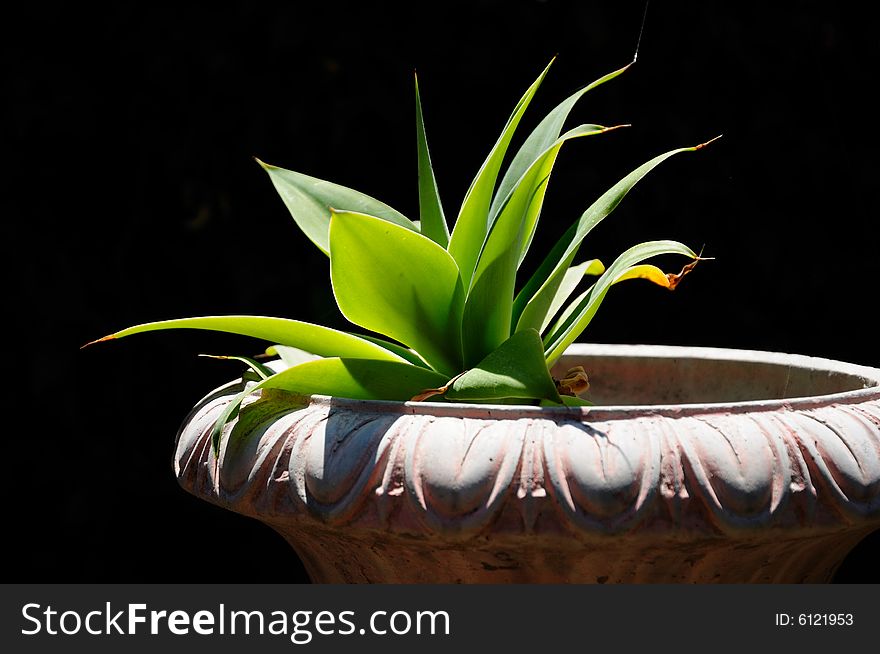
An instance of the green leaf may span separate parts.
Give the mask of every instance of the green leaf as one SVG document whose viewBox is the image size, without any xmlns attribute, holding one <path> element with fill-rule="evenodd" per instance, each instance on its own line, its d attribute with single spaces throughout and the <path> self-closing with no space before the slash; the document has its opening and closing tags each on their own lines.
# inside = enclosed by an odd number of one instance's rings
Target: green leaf
<svg viewBox="0 0 880 654">
<path fill-rule="evenodd" d="M 334 357 L 315 360 L 280 372 L 261 383 L 252 390 L 269 388 L 278 389 L 303 396 L 316 394 L 331 395 L 353 399 L 406 401 L 426 389 L 445 384 L 449 377 L 433 371 L 406 363 L 363 359 L 351 359 Z"/>
<path fill-rule="evenodd" d="M 295 221 L 308 238 L 325 254 L 329 254 L 328 232 L 330 219 L 330 208 L 359 212 L 374 216 L 417 232 L 417 226 L 404 216 L 389 206 L 369 196 L 349 188 L 265 163 L 257 159 L 257 161 L 268 174 L 272 182 Z"/>
<path fill-rule="evenodd" d="M 373 217 L 350 212 L 334 212 L 330 226 L 331 281 L 338 306 L 348 320 L 366 329 L 386 335 L 416 350 L 423 359 L 435 369 L 451 376 L 462 370 L 461 347 L 461 318 L 464 300 L 464 292 L 457 266 L 448 252 L 427 237 Z"/>
<path fill-rule="evenodd" d="M 419 93 L 418 79 L 416 75 L 415 84 L 417 124 L 418 176 L 418 180 L 420 215 L 420 232 L 444 248 L 448 245 L 449 233 L 438 191 L 435 177 L 428 148 Z"/>
<path fill-rule="evenodd" d="M 305 399 L 287 392 L 263 389 L 260 398 L 241 408 L 238 413 L 238 419 L 229 435 L 224 460 L 226 465 L 233 461 L 245 447 L 249 439 L 259 435 L 256 431 L 262 426 L 283 416 L 306 407 L 309 402 Z M 214 452 L 219 454 L 219 441 Z"/>
<path fill-rule="evenodd" d="M 277 344 L 269 347 L 265 350 L 265 354 L 269 356 L 278 356 L 286 367 L 291 367 L 305 362 L 314 360 L 321 357 L 316 355 L 294 347 Z"/>
<path fill-rule="evenodd" d="M 626 195 L 648 172 L 667 159 L 679 153 L 696 151 L 706 144 L 702 144 L 694 147 L 677 149 L 660 155 L 647 162 L 622 179 L 607 191 L 584 212 L 578 220 L 561 237 L 536 271 L 515 298 L 513 306 L 513 323 L 517 324 L 527 304 L 534 299 L 539 307 L 548 303 L 548 299 L 555 295 L 583 240 L 591 230 L 613 211 Z M 527 326 L 534 326 L 530 321 Z"/>
<path fill-rule="evenodd" d="M 217 355 L 201 354 L 198 356 L 202 357 L 220 360 L 236 360 L 246 364 L 252 370 L 256 373 L 259 379 L 265 379 L 274 374 L 276 372 L 263 364 L 251 358 L 243 356 Z"/>
<path fill-rule="evenodd" d="M 534 399 L 547 399 L 562 402 L 549 371 L 544 356 L 544 351 L 540 336 L 535 330 L 524 330 L 513 335 L 494 351 L 487 356 L 476 366 L 455 379 L 446 393 L 446 398 L 453 401 L 491 400 L 505 398 Z"/>
<path fill-rule="evenodd" d="M 584 94 L 619 75 L 628 69 L 632 64 L 628 65 L 602 77 L 574 93 L 552 110 L 539 124 L 532 132 L 522 145 L 509 166 L 500 183 L 489 213 L 491 224 L 500 211 L 504 200 L 522 176 L 542 154 L 559 136 L 565 121 L 573 107 Z"/>
<path fill-rule="evenodd" d="M 305 362 L 277 373 L 255 385 L 249 385 L 241 392 L 231 399 L 218 418 L 212 430 L 212 448 L 218 456 L 224 427 L 238 415 L 243 400 L 252 393 L 274 389 L 288 392 L 289 396 L 282 399 L 292 410 L 308 405 L 308 397 L 314 394 L 328 395 L 353 399 L 406 401 L 426 389 L 445 384 L 448 378 L 435 372 L 405 363 L 393 361 L 331 357 Z"/>
<path fill-rule="evenodd" d="M 473 181 L 465 197 L 450 239 L 448 250 L 458 264 L 464 286 L 469 287 L 488 229 L 488 212 L 498 175 L 504 156 L 516 129 L 525 111 L 552 64 L 552 60 L 519 101 L 504 128 L 501 135 Z"/>
<path fill-rule="evenodd" d="M 385 349 L 390 351 L 397 355 L 402 359 L 420 367 L 429 368 L 430 366 L 413 350 L 392 342 L 374 336 L 361 334 L 359 337 L 377 344 Z"/>
<path fill-rule="evenodd" d="M 295 347 L 320 356 L 338 356 L 380 359 L 399 361 L 400 357 L 380 346 L 356 336 L 318 325 L 288 319 L 254 316 L 207 316 L 147 323 L 127 328 L 92 343 L 120 338 L 146 332 L 173 329 L 196 329 L 224 332 L 252 337 L 279 344 Z"/>
<path fill-rule="evenodd" d="M 536 329 L 541 333 L 543 333 L 562 306 L 569 298 L 585 275 L 599 275 L 603 273 L 605 268 L 601 261 L 596 258 L 567 269 L 555 294 L 551 297 L 546 294 L 537 295 L 528 303 L 523 311 L 517 324 L 516 331 L 520 331 L 524 329 Z"/>
<path fill-rule="evenodd" d="M 248 385 L 244 390 L 232 398 L 214 424 L 211 434 L 212 452 L 218 458 L 224 429 L 233 419 L 238 418 L 237 422 L 230 433 L 227 448 L 227 460 L 234 456 L 244 437 L 249 434 L 257 427 L 267 421 L 303 408 L 309 404 L 307 398 L 286 393 L 273 393 L 268 390 L 263 390 L 260 398 L 242 408 L 245 399 L 258 390 L 258 386 Z"/>
<path fill-rule="evenodd" d="M 550 172 L 562 146 L 569 139 L 601 133 L 606 128 L 594 125 L 582 125 L 566 133 L 534 161 L 511 192 L 491 230 L 481 253 L 465 305 L 463 331 L 465 365 L 471 365 L 494 350 L 510 336 L 514 289 L 516 272 L 525 240 L 530 238 L 536 224 Z"/>
<path fill-rule="evenodd" d="M 621 282 L 634 279 L 645 279 L 663 287 L 672 290 L 700 259 L 699 258 L 685 266 L 681 272 L 675 275 L 666 274 L 658 267 L 648 264 L 642 264 L 631 266 L 615 277 L 611 283 L 615 285 Z M 572 301 L 559 316 L 550 335 L 545 338 L 545 342 L 550 342 L 559 331 L 562 326 L 571 324 L 570 318 L 582 304 L 587 296 L 592 292 L 593 286 L 591 286 Z"/>
<path fill-rule="evenodd" d="M 608 268 L 591 288 L 572 303 L 557 322 L 549 335 L 544 341 L 548 365 L 552 365 L 562 354 L 567 347 L 580 335 L 590 322 L 613 284 L 625 277 L 629 269 L 639 264 L 645 259 L 662 254 L 681 254 L 697 260 L 697 256 L 689 247 L 674 241 L 651 241 L 634 246 L 619 256 Z"/>
<path fill-rule="evenodd" d="M 518 269 L 527 253 L 535 233 L 548 183 L 560 149 L 562 144 L 568 140 L 585 136 L 601 134 L 627 126 L 623 125 L 611 127 L 605 127 L 597 125 L 580 125 L 560 137 L 544 154 L 535 161 L 534 168 L 530 168 L 524 176 L 523 180 L 529 177 L 530 171 L 534 170 L 532 181 L 539 180 L 528 206 L 522 229 L 524 233 L 517 262 Z M 507 209 L 507 202 L 501 208 L 501 216 Z M 516 195 L 514 191 L 511 200 Z M 514 190 L 518 190 L 519 184 Z"/>
<path fill-rule="evenodd" d="M 220 414 L 215 422 L 211 432 L 211 440 L 212 450 L 216 458 L 219 457 L 220 446 L 224 429 L 229 422 L 238 416 L 241 405 L 243 401 L 253 390 L 253 385 L 248 384 L 245 388 L 231 399 Z"/>
</svg>

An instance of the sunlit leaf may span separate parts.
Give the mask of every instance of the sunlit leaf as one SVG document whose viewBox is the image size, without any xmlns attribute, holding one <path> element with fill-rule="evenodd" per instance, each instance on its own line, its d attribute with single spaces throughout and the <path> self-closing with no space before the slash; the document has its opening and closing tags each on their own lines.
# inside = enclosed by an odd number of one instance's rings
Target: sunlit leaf
<svg viewBox="0 0 880 654">
<path fill-rule="evenodd" d="M 602 134 L 628 125 L 620 125 L 612 127 L 604 127 L 597 125 L 581 125 L 562 136 L 544 155 L 536 160 L 534 169 L 530 168 L 522 180 L 530 177 L 530 171 L 535 170 L 531 179 L 534 191 L 531 197 L 522 226 L 523 236 L 517 261 L 517 269 L 521 264 L 528 251 L 534 236 L 552 171 L 562 143 L 573 138 Z M 501 217 L 507 210 L 507 203 L 503 203 L 501 211 Z M 489 239 L 491 238 L 494 224 L 490 229 Z M 515 198 L 515 193 L 511 197 L 511 201 Z M 515 191 L 520 187 L 516 185 Z M 536 179 L 539 183 L 535 184 Z"/>
<path fill-rule="evenodd" d="M 330 208 L 341 210 L 359 212 L 374 216 L 417 232 L 417 226 L 397 211 L 384 203 L 364 194 L 349 188 L 265 163 L 257 159 L 257 161 L 269 175 L 272 182 L 296 223 L 308 238 L 325 254 L 329 254 L 328 234 L 330 218 Z"/>
<path fill-rule="evenodd" d="M 306 362 L 279 372 L 256 384 L 249 384 L 245 389 L 230 400 L 216 421 L 211 434 L 213 451 L 217 454 L 225 426 L 239 414 L 241 404 L 248 395 L 269 389 L 283 390 L 290 395 L 282 399 L 292 409 L 300 408 L 308 403 L 309 396 L 317 394 L 364 400 L 397 400 L 409 398 L 423 390 L 446 382 L 446 377 L 433 371 L 405 363 L 392 361 L 330 357 Z"/>
<path fill-rule="evenodd" d="M 257 374 L 260 379 L 265 379 L 274 374 L 274 371 L 263 364 L 249 357 L 241 356 L 200 354 L 199 356 L 219 360 L 235 360 L 244 363 Z"/>
<path fill-rule="evenodd" d="M 536 329 L 542 334 L 563 305 L 567 301 L 585 275 L 601 275 L 605 269 L 601 261 L 594 259 L 582 263 L 566 270 L 561 283 L 552 297 L 547 294 L 538 294 L 525 306 L 515 330 L 520 331 L 524 329 Z"/>
<path fill-rule="evenodd" d="M 537 330 L 524 330 L 513 335 L 474 367 L 458 377 L 446 393 L 446 398 L 455 401 L 488 400 L 504 398 L 539 399 L 549 399 L 557 402 L 561 401 L 545 361 L 543 345 Z"/>
<path fill-rule="evenodd" d="M 334 212 L 330 227 L 331 279 L 337 303 L 345 318 L 358 325 L 390 337 L 413 348 L 435 369 L 451 376 L 461 370 L 461 318 L 464 300 L 464 292 L 455 262 L 448 252 L 427 237 L 373 217 L 350 212 Z"/>
<path fill-rule="evenodd" d="M 690 272 L 700 259 L 697 259 L 683 267 L 680 273 L 675 274 L 665 273 L 658 267 L 650 264 L 642 264 L 631 266 L 615 277 L 612 284 L 634 279 L 644 279 L 668 289 L 673 290 L 685 275 Z M 558 317 L 551 333 L 544 341 L 548 342 L 553 339 L 553 333 L 558 331 L 563 324 L 570 324 L 570 318 L 581 305 L 584 300 L 592 291 L 592 286 L 569 303 Z"/>
<path fill-rule="evenodd" d="M 550 366 L 561 356 L 564 351 L 583 331 L 592 319 L 611 287 L 615 283 L 632 267 L 651 257 L 663 254 L 680 254 L 697 260 L 697 256 L 689 247 L 674 241 L 650 241 L 634 246 L 619 256 L 608 268 L 591 288 L 572 303 L 553 327 L 549 336 L 544 339 L 547 362 Z"/>
<path fill-rule="evenodd" d="M 418 78 L 416 77 L 415 83 L 417 122 L 418 178 L 420 217 L 420 232 L 443 247 L 446 248 L 449 240 L 449 233 L 439 194 L 428 148 L 419 93 Z"/>
<path fill-rule="evenodd" d="M 524 242 L 534 228 L 543 198 L 548 178 L 560 149 L 567 140 L 604 132 L 604 127 L 593 125 L 582 125 L 566 133 L 534 161 L 510 194 L 491 230 L 481 253 L 465 305 L 463 330 L 465 365 L 471 365 L 496 348 L 508 338 L 511 332 L 511 320 L 516 272 Z"/>
<path fill-rule="evenodd" d="M 225 466 L 235 460 L 249 440 L 259 436 L 258 429 L 308 405 L 308 399 L 285 392 L 268 389 L 263 389 L 260 398 L 240 408 L 236 422 L 229 434 L 224 456 Z M 218 448 L 215 452 L 219 452 L 219 441 Z"/>
<path fill-rule="evenodd" d="M 644 163 L 596 200 L 565 233 L 515 297 L 515 276 L 532 242 L 555 161 L 565 140 L 615 129 L 586 124 L 563 133 L 564 124 L 577 101 L 590 90 L 621 74 L 628 66 L 613 72 L 571 95 L 553 109 L 528 136 L 500 179 L 499 173 L 519 123 L 549 69 L 549 64 L 518 102 L 494 146 L 467 191 L 450 236 L 438 190 L 428 146 L 417 79 L 415 87 L 420 216 L 415 223 L 387 205 L 358 191 L 260 162 L 300 229 L 329 257 L 334 298 L 345 317 L 372 334 L 361 336 L 299 321 L 255 316 L 211 316 L 154 322 L 131 327 L 99 340 L 104 341 L 150 331 L 185 328 L 229 332 L 269 341 L 267 353 L 282 359 L 265 365 L 250 357 L 218 357 L 248 364 L 235 393 L 222 408 L 210 437 L 215 454 L 232 421 L 237 418 L 226 453 L 232 456 L 262 422 L 305 405 L 313 393 L 366 400 L 452 400 L 564 407 L 589 406 L 589 402 L 573 396 L 588 391 L 587 370 L 574 366 L 559 380 L 552 378 L 548 368 L 587 327 L 613 284 L 641 278 L 673 290 L 701 259 L 685 246 L 672 240 L 643 243 L 623 253 L 606 271 L 598 260 L 572 265 L 584 239 L 649 171 L 673 155 L 702 148 L 707 144 L 670 151 Z M 693 258 L 678 274 L 668 274 L 643 259 L 670 252 Z M 573 299 L 585 274 L 601 275 L 591 287 Z"/>
<path fill-rule="evenodd" d="M 291 367 L 302 363 L 320 358 L 319 356 L 294 347 L 277 344 L 269 347 L 265 350 L 265 354 L 269 356 L 278 356 L 287 367 Z"/>
<path fill-rule="evenodd" d="M 633 279 L 644 279 L 658 285 L 669 288 L 670 284 L 668 276 L 657 266 L 650 264 L 640 264 L 629 268 L 615 281 L 618 282 Z"/>
<path fill-rule="evenodd" d="M 465 197 L 450 239 L 448 250 L 458 264 L 464 286 L 469 287 L 488 229 L 488 213 L 500 168 L 505 154 L 516 129 L 525 111 L 552 64 L 552 60 L 519 101 L 504 128 L 501 135 L 473 181 Z"/>
<path fill-rule="evenodd" d="M 513 307 L 513 323 L 518 325 L 519 319 L 527 304 L 536 296 L 544 295 L 552 298 L 556 293 L 582 242 L 589 232 L 614 210 L 626 195 L 648 172 L 667 159 L 682 152 L 692 152 L 700 149 L 707 144 L 701 144 L 694 147 L 677 149 L 660 155 L 647 162 L 622 179 L 591 205 L 557 242 L 536 271 L 516 296 Z M 547 298 L 542 298 L 537 301 L 541 304 L 547 303 Z"/>
<path fill-rule="evenodd" d="M 395 343 L 371 335 L 361 334 L 359 337 L 369 341 L 375 343 L 383 348 L 392 352 L 397 355 L 402 359 L 417 366 L 429 368 L 430 366 L 415 351 Z"/>
<path fill-rule="evenodd" d="M 441 385 L 447 381 L 448 377 L 433 371 L 406 363 L 375 360 L 338 358 L 334 357 L 316 360 L 279 372 L 254 388 L 273 388 L 304 396 L 316 394 L 331 395 L 347 398 L 371 400 L 397 400 L 409 398 L 425 389 Z"/>
<path fill-rule="evenodd" d="M 378 345 L 353 335 L 318 325 L 294 320 L 255 316 L 207 316 L 154 322 L 133 326 L 93 342 L 117 339 L 136 334 L 153 331 L 176 329 L 195 329 L 224 332 L 252 337 L 273 343 L 295 347 L 320 356 L 339 356 L 400 361 L 400 357 Z"/>
<path fill-rule="evenodd" d="M 564 123 L 573 107 L 584 94 L 621 74 L 629 68 L 630 64 L 602 77 L 574 93 L 549 112 L 524 142 L 511 162 L 499 185 L 489 213 L 491 224 L 494 220 L 501 208 L 505 199 L 522 176 L 542 154 L 549 147 L 554 143 L 561 133 Z"/>
</svg>

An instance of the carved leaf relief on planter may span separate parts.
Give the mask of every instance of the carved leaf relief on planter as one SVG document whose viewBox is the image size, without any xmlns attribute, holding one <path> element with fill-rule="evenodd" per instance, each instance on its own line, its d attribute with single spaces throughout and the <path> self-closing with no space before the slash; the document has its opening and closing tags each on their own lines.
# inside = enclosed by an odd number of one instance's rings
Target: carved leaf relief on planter
<svg viewBox="0 0 880 654">
<path fill-rule="evenodd" d="M 222 388 L 199 403 L 179 433 L 175 465 L 182 486 L 198 496 L 271 525 L 291 543 L 316 582 L 768 582 L 827 581 L 848 551 L 863 537 L 880 526 L 880 370 L 831 361 L 788 355 L 702 348 L 574 345 L 559 366 L 583 365 L 590 373 L 596 408 L 559 408 L 361 401 L 315 396 L 306 408 L 290 407 L 269 414 L 231 444 L 226 437 L 218 460 L 212 452 L 210 435 L 214 422 L 241 385 Z M 616 405 L 620 396 L 633 400 L 629 406 Z"/>
</svg>

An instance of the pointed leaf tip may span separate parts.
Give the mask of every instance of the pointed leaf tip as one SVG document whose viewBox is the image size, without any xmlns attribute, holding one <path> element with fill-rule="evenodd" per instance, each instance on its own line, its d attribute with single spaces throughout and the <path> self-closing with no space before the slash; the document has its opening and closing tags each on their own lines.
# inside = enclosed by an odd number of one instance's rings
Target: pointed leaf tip
<svg viewBox="0 0 880 654">
<path fill-rule="evenodd" d="M 98 343 L 116 339 L 115 334 L 111 334 L 87 343 L 83 345 L 79 348 L 81 350 L 85 348 Z"/>
<path fill-rule="evenodd" d="M 709 140 L 694 147 L 692 150 L 697 151 L 722 138 L 723 134 L 721 134 Z"/>
<path fill-rule="evenodd" d="M 666 277 L 668 281 L 668 290 L 673 291 L 677 288 L 682 279 L 694 269 L 700 261 L 707 260 L 699 256 L 696 256 L 695 260 L 685 265 L 678 274 L 673 274 L 667 273 Z"/>
<path fill-rule="evenodd" d="M 601 133 L 605 133 L 619 129 L 632 127 L 632 124 L 621 124 L 608 127 L 602 127 Z"/>
</svg>

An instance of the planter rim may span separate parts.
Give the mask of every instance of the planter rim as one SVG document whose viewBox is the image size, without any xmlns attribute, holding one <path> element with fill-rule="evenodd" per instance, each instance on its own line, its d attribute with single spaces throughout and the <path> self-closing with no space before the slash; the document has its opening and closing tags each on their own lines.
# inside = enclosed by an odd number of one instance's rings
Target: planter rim
<svg viewBox="0 0 880 654">
<path fill-rule="evenodd" d="M 859 388 L 809 397 L 696 404 L 554 408 L 527 406 L 364 401 L 324 396 L 255 419 L 236 439 L 224 438 L 218 459 L 212 451 L 212 430 L 224 408 L 245 385 L 239 380 L 210 394 L 192 410 L 178 434 L 174 465 L 179 482 L 190 492 L 217 505 L 260 520 L 281 532 L 300 554 L 314 579 L 335 582 L 358 580 L 449 582 L 464 579 L 492 582 L 534 580 L 661 580 L 660 571 L 670 569 L 673 581 L 801 581 L 826 579 L 853 543 L 880 525 L 880 370 L 826 359 L 775 353 L 708 348 L 590 344 L 569 348 L 570 357 L 592 357 L 598 383 L 611 389 L 610 400 L 649 385 L 640 399 L 687 397 L 719 398 L 743 381 L 768 395 Z M 696 393 L 705 376 L 704 363 L 717 371 L 711 382 L 722 391 L 683 396 L 675 385 L 679 379 Z M 640 359 L 660 373 L 643 379 Z M 785 366 L 794 367 L 789 387 Z"/>
<path fill-rule="evenodd" d="M 798 397 L 724 402 L 666 404 L 608 405 L 589 407 L 538 407 L 531 405 L 498 405 L 492 404 L 409 402 L 374 400 L 363 400 L 317 394 L 311 396 L 311 405 L 329 405 L 353 411 L 361 411 L 423 415 L 502 419 L 507 416 L 580 420 L 589 415 L 591 419 L 607 420 L 664 415 L 680 416 L 716 413 L 733 413 L 790 409 L 806 409 L 837 404 L 850 404 L 880 398 L 880 369 L 826 358 L 757 350 L 688 346 L 575 343 L 568 348 L 563 356 L 641 357 L 646 359 L 681 358 L 778 365 L 857 377 L 863 380 L 864 388 L 836 393 Z"/>
</svg>

